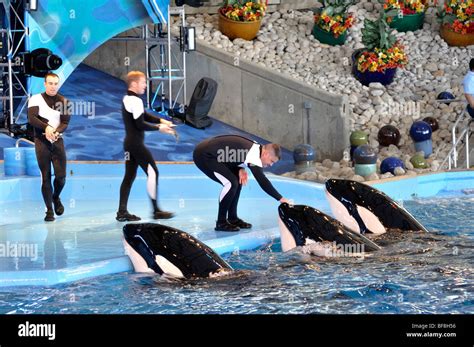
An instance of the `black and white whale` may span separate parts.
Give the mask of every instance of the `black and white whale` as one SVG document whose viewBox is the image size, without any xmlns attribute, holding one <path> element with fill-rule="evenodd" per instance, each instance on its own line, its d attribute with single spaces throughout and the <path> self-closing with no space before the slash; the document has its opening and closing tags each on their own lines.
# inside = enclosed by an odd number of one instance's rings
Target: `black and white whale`
<svg viewBox="0 0 474 347">
<path fill-rule="evenodd" d="M 330 179 L 326 181 L 326 196 L 331 207 L 332 212 L 336 219 L 340 221 L 349 228 L 363 234 L 365 233 L 382 234 L 390 230 L 413 231 L 420 231 L 427 232 L 426 228 L 413 217 L 409 212 L 394 201 L 384 193 L 370 186 L 355 181 L 339 179 Z"/>
<path fill-rule="evenodd" d="M 187 279 L 217 277 L 230 273 L 234 270 L 225 261 L 210 248 L 195 238 L 185 232 L 165 225 L 150 223 L 141 223 L 139 224 L 128 224 L 123 227 L 124 243 L 125 249 L 131 260 L 136 272 L 149 272 L 180 279 Z"/>
<path fill-rule="evenodd" d="M 306 246 L 315 243 L 323 243 L 327 241 L 337 245 L 359 245 L 362 252 L 379 250 L 381 248 L 368 238 L 348 228 L 338 221 L 324 213 L 314 208 L 304 205 L 291 205 L 283 203 L 278 208 L 282 250 L 285 252 L 299 246 Z"/>
</svg>

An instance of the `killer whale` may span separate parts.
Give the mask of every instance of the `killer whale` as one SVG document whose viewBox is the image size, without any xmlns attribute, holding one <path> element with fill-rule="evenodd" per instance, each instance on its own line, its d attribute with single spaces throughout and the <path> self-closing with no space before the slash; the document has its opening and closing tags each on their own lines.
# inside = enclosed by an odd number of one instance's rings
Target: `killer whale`
<svg viewBox="0 0 474 347">
<path fill-rule="evenodd" d="M 186 232 L 164 225 L 152 223 L 139 223 L 137 224 L 127 224 L 123 227 L 124 245 L 126 252 L 131 260 L 136 272 L 144 272 L 155 273 L 179 279 L 187 279 L 217 277 L 234 271 L 230 266 L 210 248 Z"/>
<path fill-rule="evenodd" d="M 348 228 L 338 221 L 324 213 L 314 208 L 304 205 L 291 205 L 284 203 L 278 207 L 278 220 L 281 237 L 282 251 L 286 252 L 296 247 L 308 245 L 309 243 L 329 241 L 341 245 L 363 245 L 364 251 L 374 251 L 380 249 L 378 245 L 366 237 Z"/>
<path fill-rule="evenodd" d="M 419 231 L 428 232 L 428 230 L 412 216 L 409 212 L 394 201 L 384 193 L 368 185 L 355 181 L 339 179 L 328 179 L 325 184 L 327 198 L 334 216 L 346 226 L 351 229 L 363 233 L 383 234 L 391 229 L 395 229 L 403 231 Z"/>
</svg>

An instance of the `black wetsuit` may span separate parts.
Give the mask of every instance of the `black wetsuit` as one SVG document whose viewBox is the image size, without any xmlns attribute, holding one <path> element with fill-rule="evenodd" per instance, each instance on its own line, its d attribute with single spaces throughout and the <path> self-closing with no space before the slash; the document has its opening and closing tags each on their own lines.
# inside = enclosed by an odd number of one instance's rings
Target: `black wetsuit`
<svg viewBox="0 0 474 347">
<path fill-rule="evenodd" d="M 122 113 L 126 135 L 124 141 L 125 163 L 125 175 L 120 188 L 120 197 L 119 212 L 123 212 L 127 211 L 127 205 L 131 187 L 136 177 L 138 165 L 140 166 L 147 175 L 147 190 L 152 203 L 154 212 L 159 211 L 157 203 L 158 170 L 152 155 L 146 147 L 144 143 L 144 131 L 158 131 L 159 129 L 160 118 L 147 113 L 144 109 L 143 102 L 135 92 L 128 91 L 122 102 Z"/>
<path fill-rule="evenodd" d="M 266 177 L 263 171 L 260 158 L 262 147 L 261 145 L 253 141 L 243 137 L 235 135 L 224 135 L 205 140 L 197 145 L 193 154 L 193 159 L 198 168 L 206 174 L 211 179 L 223 185 L 223 189 L 221 193 L 220 198 L 218 217 L 218 223 L 227 220 L 234 220 L 238 219 L 237 212 L 237 207 L 242 186 L 239 182 L 239 170 L 245 167 L 249 168 L 261 188 L 268 194 L 279 201 L 282 197 Z"/>
<path fill-rule="evenodd" d="M 61 95 L 50 96 L 45 93 L 33 95 L 30 99 L 28 105 L 28 118 L 29 122 L 34 128 L 34 138 L 36 155 L 42 178 L 42 186 L 41 188 L 44 201 L 49 212 L 53 210 L 52 204 L 54 199 L 58 199 L 61 192 L 65 184 L 66 176 L 66 156 L 63 139 L 61 137 L 53 143 L 48 140 L 44 134 L 48 124 L 55 128 L 57 132 L 62 133 L 67 129 L 69 123 L 70 117 L 68 113 L 67 100 Z M 53 166 L 55 178 L 54 181 L 54 192 L 51 183 L 51 162 Z"/>
</svg>

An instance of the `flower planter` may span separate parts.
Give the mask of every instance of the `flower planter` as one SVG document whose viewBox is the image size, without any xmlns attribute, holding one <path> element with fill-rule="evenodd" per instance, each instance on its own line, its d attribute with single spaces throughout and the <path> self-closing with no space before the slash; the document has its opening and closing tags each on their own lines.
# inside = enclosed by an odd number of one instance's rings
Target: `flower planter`
<svg viewBox="0 0 474 347">
<path fill-rule="evenodd" d="M 253 40 L 257 35 L 261 25 L 261 19 L 257 21 L 251 21 L 247 22 L 239 21 L 235 21 L 227 18 L 219 12 L 219 30 L 231 40 L 237 38 L 241 38 L 245 40 Z"/>
<path fill-rule="evenodd" d="M 368 71 L 362 72 L 357 69 L 357 60 L 360 54 L 364 52 L 364 49 L 357 49 L 352 55 L 352 72 L 355 78 L 364 85 L 367 86 L 371 83 L 375 82 L 379 82 L 383 85 L 387 85 L 393 82 L 395 77 L 397 68 L 387 69 L 383 72 L 372 72 Z"/>
<path fill-rule="evenodd" d="M 404 15 L 403 17 L 394 16 L 390 25 L 390 27 L 397 30 L 399 32 L 415 31 L 420 29 L 423 27 L 425 12 L 413 14 L 408 15 Z"/>
<path fill-rule="evenodd" d="M 450 28 L 445 25 L 440 27 L 440 36 L 451 46 L 467 46 L 474 45 L 474 33 L 463 34 L 455 32 Z"/>
<path fill-rule="evenodd" d="M 327 44 L 334 46 L 338 45 L 342 45 L 345 43 L 347 35 L 347 31 L 343 34 L 338 36 L 337 38 L 330 32 L 328 32 L 322 29 L 316 24 L 315 24 L 313 28 L 313 36 L 322 43 Z"/>
</svg>

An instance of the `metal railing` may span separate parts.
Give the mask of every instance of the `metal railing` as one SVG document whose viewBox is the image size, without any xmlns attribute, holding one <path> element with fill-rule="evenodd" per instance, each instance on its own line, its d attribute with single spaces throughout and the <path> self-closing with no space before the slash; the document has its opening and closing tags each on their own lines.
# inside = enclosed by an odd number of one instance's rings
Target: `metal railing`
<svg viewBox="0 0 474 347">
<path fill-rule="evenodd" d="M 452 145 L 450 150 L 446 158 L 445 158 L 440 166 L 441 170 L 447 163 L 448 171 L 454 168 L 458 168 L 458 153 L 462 151 L 462 149 L 458 150 L 459 147 L 465 146 L 465 154 L 466 168 L 470 168 L 470 147 L 469 140 L 471 133 L 470 128 L 472 123 L 474 119 L 470 115 L 466 108 L 463 113 L 459 116 L 453 126 L 451 131 L 452 137 Z M 449 100 L 450 102 L 463 101 L 465 100 Z M 465 122 L 467 116 L 468 121 Z M 446 101 L 440 101 L 443 102 L 448 102 Z M 464 128 L 460 127 L 464 126 Z"/>
<path fill-rule="evenodd" d="M 18 148 L 20 144 L 20 142 L 25 142 L 34 146 L 35 145 L 34 142 L 31 141 L 25 138 L 20 138 L 16 141 L 15 146 L 16 147 Z"/>
</svg>

